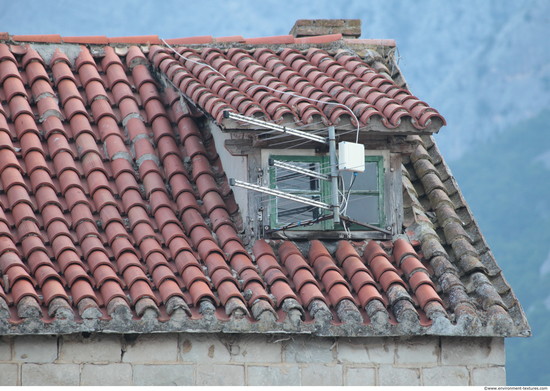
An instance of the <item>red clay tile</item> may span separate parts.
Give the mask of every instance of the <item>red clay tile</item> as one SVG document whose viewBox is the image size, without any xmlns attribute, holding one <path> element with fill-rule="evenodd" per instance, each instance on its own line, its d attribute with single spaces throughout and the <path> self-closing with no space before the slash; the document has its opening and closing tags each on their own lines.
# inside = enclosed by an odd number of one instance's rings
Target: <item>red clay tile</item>
<svg viewBox="0 0 550 391">
<path fill-rule="evenodd" d="M 346 275 L 349 279 L 352 279 L 355 274 L 359 272 L 362 272 L 369 273 L 369 272 L 366 266 L 360 261 L 358 257 L 352 256 L 351 256 L 347 258 L 343 264 L 343 269 Z"/>
<path fill-rule="evenodd" d="M 304 269 L 308 271 L 313 274 L 313 270 L 311 268 L 304 260 L 301 256 L 295 253 L 292 253 L 286 257 L 285 262 L 284 260 L 285 267 L 289 274 L 292 279 L 294 275 L 299 269 Z"/>
<path fill-rule="evenodd" d="M 164 40 L 170 45 L 178 45 L 199 44 L 207 44 L 213 42 L 213 40 L 212 36 L 197 36 L 193 37 L 175 38 Z"/>
<path fill-rule="evenodd" d="M 17 185 L 24 187 L 27 191 L 29 190 L 26 186 L 25 182 L 18 168 L 14 167 L 6 167 L 0 175 L 0 178 L 5 192 L 7 192 L 12 186 Z"/>
<path fill-rule="evenodd" d="M 231 240 L 231 241 L 226 242 L 226 243 L 223 247 L 224 252 L 227 254 L 228 259 L 232 260 L 233 257 L 239 254 L 245 255 L 249 254 L 247 252 L 240 241 Z"/>
<path fill-rule="evenodd" d="M 253 264 L 249 257 L 245 254 L 235 254 L 231 259 L 231 267 L 238 273 L 240 273 L 248 269 L 253 270 L 257 276 L 257 272 L 256 272 Z"/>
<path fill-rule="evenodd" d="M 291 275 L 292 279 L 294 283 L 296 290 L 299 291 L 304 285 L 309 283 L 313 284 L 319 288 L 320 287 L 318 282 L 311 272 L 306 269 L 299 269 L 294 273 Z"/>
<path fill-rule="evenodd" d="M 36 271 L 42 266 L 48 266 L 53 269 L 53 264 L 46 253 L 42 251 L 33 252 L 28 258 L 27 262 L 32 272 L 36 275 Z M 7 253 L 0 257 L 0 262 L 2 262 L 1 259 L 6 255 L 11 254 L 16 255 L 13 253 Z M 59 272 L 54 269 L 54 271 L 59 277 Z M 1 269 L 4 270 L 4 268 Z"/>
<path fill-rule="evenodd" d="M 158 305 L 161 304 L 152 291 L 148 282 L 142 279 L 137 279 L 134 283 L 130 285 L 129 289 L 130 293 L 133 303 L 137 302 L 143 298 L 149 298 L 153 300 L 157 306 Z M 174 294 L 167 294 L 168 298 L 166 300 L 176 294 L 180 294 L 179 288 Z M 161 295 L 166 294 L 167 289 L 164 286 Z"/>
<path fill-rule="evenodd" d="M 106 280 L 99 288 L 104 301 L 107 305 L 112 299 L 118 297 L 125 301 L 128 301 L 121 287 L 116 281 L 112 280 Z"/>
<path fill-rule="evenodd" d="M 81 223 L 77 225 L 76 229 L 77 235 L 80 240 L 83 240 L 86 236 L 93 235 L 98 236 L 97 226 L 93 223 L 89 221 L 82 221 Z M 58 224 L 62 224 L 65 225 L 64 222 L 59 221 L 55 221 L 51 223 L 52 227 L 54 224 L 58 227 L 62 227 Z M 57 231 L 61 231 L 58 228 Z M 48 230 L 50 227 L 49 225 Z"/>
<path fill-rule="evenodd" d="M 379 255 L 378 255 L 372 259 L 370 263 L 370 267 L 373 273 L 377 280 L 379 280 L 381 276 L 384 272 L 389 271 L 397 272 L 397 271 L 393 265 L 383 256 Z"/>
<path fill-rule="evenodd" d="M 399 239 L 394 242 L 393 255 L 394 258 L 397 264 L 397 265 L 401 265 L 403 258 L 407 255 L 417 256 L 414 250 L 410 244 L 404 240 L 403 239 Z"/>
<path fill-rule="evenodd" d="M 225 79 L 205 66 L 179 60 L 170 50 L 152 45 L 148 58 L 137 45 L 129 48 L 126 56 L 107 46 L 104 55 L 95 57 L 83 45 L 72 69 L 71 61 L 58 49 L 47 66 L 35 50 L 21 46 L 12 48 L 0 44 L 1 74 L 8 121 L 0 114 L 0 140 L 5 149 L 0 166 L 0 178 L 5 195 L 0 198 L 8 217 L 0 213 L 0 230 L 8 240 L 14 231 L 21 243 L 10 242 L 1 249 L 22 252 L 31 271 L 29 277 L 20 277 L 16 282 L 37 281 L 46 301 L 70 295 L 60 284 L 66 281 L 75 304 L 87 298 L 103 306 L 116 297 L 131 297 L 133 304 L 142 298 L 151 298 L 160 308 L 174 294 L 197 305 L 203 297 L 218 305 L 202 268 L 204 263 L 224 305 L 233 297 L 252 305 L 257 300 L 271 300 L 264 288 L 266 282 L 279 307 L 287 297 L 309 304 L 315 298 L 327 301 L 317 284 L 328 294 L 331 310 L 343 299 L 355 300 L 347 287 L 350 283 L 362 306 L 375 299 L 383 301 L 369 270 L 379 277 L 382 287 L 404 282 L 387 266 L 390 258 L 374 240 L 369 243 L 364 255 L 370 270 L 347 240 L 339 243 L 334 258 L 320 242 L 313 242 L 307 260 L 291 242 L 275 243 L 276 252 L 263 240 L 252 247 L 261 276 L 244 248 L 236 228 L 239 224 L 238 208 L 213 140 L 197 126 L 196 118 L 204 114 L 183 102 L 173 88 L 162 89 L 147 67 L 163 72 L 206 113 L 219 121 L 229 102 L 243 114 L 261 113 L 275 120 L 311 122 L 343 119 L 347 112 L 255 86 L 259 84 L 316 98 L 340 101 L 356 111 L 363 126 L 374 114 L 393 127 L 406 116 L 414 117 L 419 128 L 436 115 L 429 107 L 373 70 L 362 59 L 344 54 L 334 56 L 321 50 L 272 52 L 258 46 L 253 53 L 241 49 L 211 48 L 177 48 L 184 56 L 209 63 L 225 75 Z M 410 267 L 406 256 L 401 266 L 410 289 L 422 289 L 417 297 L 420 303 L 425 285 L 431 286 L 427 272 Z M 329 42 L 339 35 L 289 40 L 293 43 Z M 248 40 L 246 44 L 275 43 L 280 37 Z M 94 291 L 88 271 L 92 271 L 104 301 Z M 89 41 L 106 37 L 81 37 L 80 42 Z M 52 74 L 56 84 L 51 86 L 48 75 Z M 288 275 L 295 277 L 289 286 Z M 233 37 L 216 41 L 234 41 Z M 191 157 L 190 165 L 182 159 Z"/>
<path fill-rule="evenodd" d="M 107 41 L 111 44 L 123 43 L 126 44 L 160 44 L 161 42 L 158 35 L 148 35 L 146 36 L 135 36 L 113 37 L 109 37 Z"/>
<path fill-rule="evenodd" d="M 211 275 L 218 270 L 223 269 L 229 272 L 230 269 L 225 260 L 219 252 L 212 252 L 202 259 L 207 266 L 209 275 Z M 206 241 L 209 242 L 211 241 Z"/>
<path fill-rule="evenodd" d="M 383 289 L 383 290 L 387 292 L 391 285 L 395 284 L 399 284 L 403 286 L 404 287 L 406 287 L 404 282 L 403 281 L 396 272 L 392 271 L 393 270 L 389 270 L 384 272 L 383 273 L 378 279 Z"/>
<path fill-rule="evenodd" d="M 362 308 L 365 308 L 367 304 L 373 300 L 378 300 L 383 303 L 382 297 L 376 288 L 376 287 L 370 284 L 366 284 L 361 287 L 357 293 L 360 304 Z"/>
<path fill-rule="evenodd" d="M 21 79 L 21 75 L 20 77 L 17 67 L 13 62 L 9 61 L 6 61 L 1 64 L 0 69 L 0 82 L 4 83 L 3 82 L 11 78 L 16 79 Z"/>
<path fill-rule="evenodd" d="M 313 284 L 309 283 L 305 284 L 299 292 L 302 303 L 304 306 L 309 307 L 309 306 L 313 300 L 320 300 L 326 303 L 326 301 L 320 290 Z"/>
<path fill-rule="evenodd" d="M 175 261 L 177 269 L 181 276 L 184 278 L 186 273 L 185 271 L 189 266 L 194 266 L 200 269 L 200 265 L 198 261 L 192 253 L 191 251 L 187 250 L 186 251 L 182 251 L 178 253 L 175 257 Z"/>
<path fill-rule="evenodd" d="M 195 281 L 192 285 L 188 287 L 188 289 L 192 297 L 194 306 L 198 306 L 201 300 L 208 299 L 213 302 L 216 302 L 216 298 L 209 287 L 208 284 L 203 281 Z"/>
<path fill-rule="evenodd" d="M 141 242 L 139 247 L 142 254 L 143 258 L 146 258 L 153 253 L 157 252 L 161 254 L 164 254 L 162 248 L 156 239 L 150 238 L 146 238 Z"/>
<path fill-rule="evenodd" d="M 414 271 L 419 269 L 425 271 L 426 271 L 426 269 L 418 259 L 414 256 L 409 256 L 405 254 L 404 257 L 401 262 L 401 269 L 407 274 L 405 275 L 409 275 Z"/>
<path fill-rule="evenodd" d="M 278 306 L 281 306 L 285 299 L 290 298 L 298 301 L 298 298 L 294 292 L 287 283 L 281 280 L 276 280 L 270 287 L 270 291 L 275 297 L 277 301 Z"/>
<path fill-rule="evenodd" d="M 82 240 L 80 244 L 82 252 L 84 257 L 88 258 L 88 257 L 91 253 L 96 252 L 96 251 L 105 253 L 106 251 L 101 241 L 98 237 L 94 236 L 87 236 Z M 120 240 L 122 239 L 117 239 Z"/>
<path fill-rule="evenodd" d="M 428 284 L 422 284 L 416 289 L 415 294 L 419 302 L 421 308 L 424 308 L 429 302 L 436 301 L 443 305 L 442 299 L 438 296 L 433 287 Z"/>
<path fill-rule="evenodd" d="M 22 261 L 18 254 L 15 252 L 10 251 L 6 252 L 4 250 L 0 257 L 0 268 L 5 274 L 12 266 L 18 266 L 28 273 L 27 267 Z M 3 245 L 10 244 L 8 245 L 13 246 L 13 241 L 10 245 L 11 240 L 8 238 L 0 238 L 0 243 Z"/>
<path fill-rule="evenodd" d="M 7 280 L 10 289 L 13 289 L 16 284 L 20 281 L 24 280 L 32 283 L 33 282 L 26 268 L 19 265 L 15 265 L 11 267 L 6 271 Z"/>
<path fill-rule="evenodd" d="M 137 257 L 135 253 L 128 252 L 121 254 L 117 259 L 117 264 L 118 272 L 123 275 L 127 268 L 131 267 L 135 267 L 139 268 L 143 270 L 143 266 L 140 261 L 140 258 Z"/>
<path fill-rule="evenodd" d="M 172 280 L 165 280 L 159 287 L 159 292 L 163 302 L 165 303 L 171 298 L 175 296 L 182 297 L 183 297 L 181 290 L 178 284 Z"/>
<path fill-rule="evenodd" d="M 105 45 L 110 43 L 108 38 L 105 36 L 79 36 L 71 37 L 63 36 L 62 41 L 66 43 L 77 43 L 86 44 Z"/>
<path fill-rule="evenodd" d="M 229 281 L 223 281 L 217 288 L 218 297 L 223 305 L 227 304 L 228 301 L 233 298 L 239 299 L 244 302 L 244 300 L 238 288 L 233 282 Z"/>
<path fill-rule="evenodd" d="M 135 239 L 137 244 L 140 245 L 143 240 L 147 238 L 151 238 L 156 239 L 156 235 L 154 230 L 153 229 L 149 224 L 145 223 L 140 223 L 136 225 L 135 225 L 133 229 L 132 234 Z"/>
<path fill-rule="evenodd" d="M 264 254 L 260 256 L 256 256 L 256 261 L 262 273 L 266 273 L 270 270 L 272 269 L 283 270 L 281 266 L 277 261 L 274 255 Z"/>
<path fill-rule="evenodd" d="M 143 199 L 139 191 L 130 189 L 132 190 L 128 190 L 124 193 L 121 196 L 125 210 L 134 210 L 135 207 L 140 207 L 144 208 L 145 204 Z M 136 213 L 140 213 L 142 212 L 138 212 Z"/>
<path fill-rule="evenodd" d="M 0 43 L 0 61 L 9 60 L 14 62 L 15 63 L 16 62 L 15 58 L 11 52 L 9 46 L 3 43 Z"/>
<path fill-rule="evenodd" d="M 333 42 L 337 41 L 342 39 L 342 34 L 331 34 L 329 35 L 323 35 L 307 37 L 295 38 L 295 43 L 298 44 L 321 44 Z"/>
<path fill-rule="evenodd" d="M 69 299 L 68 295 L 67 295 L 63 286 L 58 280 L 54 279 L 50 279 L 45 281 L 41 288 L 42 288 L 42 292 L 44 297 L 44 303 L 47 307 L 53 299 L 58 298 L 62 298 L 68 301 Z"/>
<path fill-rule="evenodd" d="M 409 279 L 409 283 L 410 285 L 413 289 L 415 292 L 417 288 L 423 284 L 427 284 L 435 288 L 435 287 L 429 276 L 426 272 L 419 272 L 421 271 L 414 273 Z"/>
<path fill-rule="evenodd" d="M 348 300 L 355 303 L 355 300 L 348 289 L 344 284 L 337 283 L 330 288 L 328 293 L 330 301 L 335 308 L 342 300 Z"/>
<path fill-rule="evenodd" d="M 331 269 L 326 271 L 321 278 L 322 281 L 324 286 L 325 290 L 329 291 L 334 285 L 338 283 L 342 284 L 346 286 L 350 286 L 349 285 L 344 278 L 339 272 L 338 270 Z"/>
<path fill-rule="evenodd" d="M 214 42 L 219 43 L 228 43 L 232 42 L 237 43 L 241 43 L 245 42 L 245 40 L 242 36 L 238 35 L 234 36 L 216 37 L 214 39 Z"/>
<path fill-rule="evenodd" d="M 14 41 L 29 42 L 33 42 L 54 43 L 61 43 L 62 39 L 60 35 L 54 34 L 50 34 L 52 35 L 12 35 L 11 39 Z"/>
<path fill-rule="evenodd" d="M 295 42 L 295 38 L 291 35 L 283 35 L 281 36 L 262 37 L 256 38 L 249 38 L 245 39 L 245 43 L 252 45 L 259 45 L 282 44 L 290 44 Z"/>
<path fill-rule="evenodd" d="M 271 298 L 268 294 L 263 284 L 263 281 L 252 280 L 244 284 L 244 290 L 251 293 L 250 297 L 248 300 L 248 304 L 251 306 L 255 304 L 259 300 L 266 300 L 270 305 L 274 304 Z"/>
<path fill-rule="evenodd" d="M 388 259 L 390 259 L 389 258 L 385 251 L 373 240 L 371 240 L 367 245 L 364 252 L 363 256 L 369 265 L 374 258 L 378 256 L 382 256 Z"/>
<path fill-rule="evenodd" d="M 49 224 L 47 228 L 48 238 L 50 242 L 52 241 L 60 235 L 72 236 L 71 235 L 66 222 L 58 221 L 54 221 Z M 91 232 L 96 233 L 96 230 Z M 85 224 L 83 223 L 78 226 Z M 87 223 L 90 224 L 92 223 Z"/>
<path fill-rule="evenodd" d="M 216 288 L 220 286 L 223 282 L 229 281 L 233 283 L 236 287 L 238 285 L 237 281 L 236 281 L 231 272 L 224 268 L 220 268 L 213 272 L 210 272 L 209 270 L 209 274 L 212 281 L 213 286 Z"/>
<path fill-rule="evenodd" d="M 161 252 L 150 252 L 146 258 L 145 260 L 149 274 L 153 271 L 158 267 L 162 265 L 163 266 L 169 266 L 167 259 L 163 253 Z M 132 253 L 128 252 L 126 253 L 122 253 L 125 254 L 130 254 Z M 138 259 L 136 255 L 136 259 L 140 260 Z"/>
<path fill-rule="evenodd" d="M 322 279 L 326 272 L 330 271 L 330 270 L 334 271 L 339 274 L 340 272 L 339 268 L 337 267 L 329 256 L 325 255 L 321 255 L 314 261 L 313 266 L 316 274 L 318 278 Z"/>
<path fill-rule="evenodd" d="M 83 279 L 78 279 L 72 284 L 70 284 L 71 288 L 71 292 L 73 299 L 73 303 L 78 304 L 83 298 L 89 298 L 97 302 L 97 298 L 89 282 Z"/>
<path fill-rule="evenodd" d="M 270 286 L 272 285 L 277 281 L 284 281 L 288 284 L 288 280 L 284 273 L 279 269 L 277 268 L 272 268 L 266 271 L 262 271 L 265 280 Z"/>
<path fill-rule="evenodd" d="M 23 256 L 27 258 L 31 254 L 35 251 L 47 251 L 41 238 L 37 236 L 28 236 L 21 240 L 21 244 Z"/>
<path fill-rule="evenodd" d="M 178 224 L 173 223 L 169 223 L 164 225 L 161 231 L 166 244 L 167 245 L 169 246 L 172 240 L 176 238 L 180 238 L 185 239 L 185 236 L 181 228 Z"/>
<path fill-rule="evenodd" d="M 11 100 L 13 96 L 17 95 L 26 96 L 25 88 L 23 84 L 19 78 L 15 77 L 9 77 L 4 80 L 3 85 L 5 97 L 7 101 Z"/>
<path fill-rule="evenodd" d="M 39 298 L 31 283 L 25 279 L 20 279 L 11 288 L 12 296 L 15 306 L 19 303 L 23 297 L 29 296 L 34 298 L 35 300 L 39 301 Z"/>
<path fill-rule="evenodd" d="M 151 272 L 153 280 L 156 286 L 160 286 L 163 282 L 169 279 L 175 281 L 175 276 L 171 270 L 165 265 L 160 265 L 157 267 Z M 143 272 L 140 273 L 143 274 Z M 142 276 L 145 277 L 145 275 Z"/>
<path fill-rule="evenodd" d="M 60 267 L 62 272 L 66 274 L 69 273 L 69 267 L 74 266 L 77 268 L 73 268 L 73 274 L 78 275 L 83 278 L 87 276 L 86 272 L 84 270 L 84 265 L 81 260 L 79 256 L 73 250 L 69 250 L 62 253 L 57 257 L 57 261 Z"/>
</svg>

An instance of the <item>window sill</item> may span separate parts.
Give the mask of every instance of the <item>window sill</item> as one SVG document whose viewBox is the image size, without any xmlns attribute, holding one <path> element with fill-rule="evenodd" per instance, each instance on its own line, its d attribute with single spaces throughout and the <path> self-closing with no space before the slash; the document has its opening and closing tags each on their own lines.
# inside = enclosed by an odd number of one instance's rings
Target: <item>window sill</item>
<svg viewBox="0 0 550 391">
<path fill-rule="evenodd" d="M 311 230 L 309 231 L 301 230 L 300 231 L 289 229 L 278 231 L 270 232 L 265 235 L 266 238 L 277 239 L 306 240 L 321 239 L 338 240 L 345 239 L 360 240 L 369 239 L 384 240 L 391 239 L 393 236 L 381 232 L 373 231 L 350 231 L 349 235 L 344 231 L 337 231 Z"/>
</svg>

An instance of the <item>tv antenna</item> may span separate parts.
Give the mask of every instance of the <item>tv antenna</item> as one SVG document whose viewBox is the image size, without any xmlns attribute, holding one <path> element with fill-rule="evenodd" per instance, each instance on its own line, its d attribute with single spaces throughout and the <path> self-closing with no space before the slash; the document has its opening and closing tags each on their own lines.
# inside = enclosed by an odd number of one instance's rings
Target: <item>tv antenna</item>
<svg viewBox="0 0 550 391">
<path fill-rule="evenodd" d="M 306 176 L 313 177 L 330 182 L 331 186 L 331 202 L 330 204 L 263 186 L 261 186 L 231 178 L 230 185 L 239 187 L 319 208 L 332 211 L 334 224 L 339 224 L 341 220 L 338 186 L 338 182 L 339 170 L 346 170 L 360 172 L 364 172 L 364 146 L 361 144 L 345 142 L 340 143 L 340 165 L 337 160 L 336 137 L 336 132 L 334 126 L 328 126 L 328 137 L 323 137 L 285 126 L 267 122 L 258 119 L 245 116 L 228 111 L 223 111 L 224 118 L 232 119 L 262 128 L 270 129 L 279 132 L 316 142 L 324 145 L 328 145 L 329 149 L 329 154 L 330 174 L 326 175 L 313 170 L 309 170 L 289 163 L 271 159 L 269 159 L 270 166 L 274 166 L 295 172 Z M 354 156 L 356 161 L 351 161 Z"/>
</svg>

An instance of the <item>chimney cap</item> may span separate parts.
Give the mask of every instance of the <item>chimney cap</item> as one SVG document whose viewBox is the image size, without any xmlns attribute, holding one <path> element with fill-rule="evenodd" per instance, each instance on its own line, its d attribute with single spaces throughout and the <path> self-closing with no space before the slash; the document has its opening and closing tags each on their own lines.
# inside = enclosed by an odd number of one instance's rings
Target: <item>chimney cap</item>
<svg viewBox="0 0 550 391">
<path fill-rule="evenodd" d="M 307 37 L 323 35 L 336 34 L 340 33 L 345 38 L 359 38 L 361 35 L 361 19 L 301 19 L 296 21 L 290 32 L 290 34 L 297 38 L 302 37 Z"/>
</svg>

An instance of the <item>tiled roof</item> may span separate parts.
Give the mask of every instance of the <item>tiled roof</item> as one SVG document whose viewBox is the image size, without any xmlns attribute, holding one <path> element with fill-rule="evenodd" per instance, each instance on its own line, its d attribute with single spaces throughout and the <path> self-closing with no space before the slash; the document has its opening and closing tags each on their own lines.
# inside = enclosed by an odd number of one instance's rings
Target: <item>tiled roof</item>
<svg viewBox="0 0 550 391">
<path fill-rule="evenodd" d="M 401 133 L 434 133 L 446 122 L 437 111 L 415 97 L 406 89 L 400 87 L 393 81 L 387 68 L 373 52 L 371 63 L 376 69 L 345 47 L 325 49 L 314 45 L 306 49 L 287 45 L 283 48 L 255 47 L 253 51 L 245 47 L 233 47 L 229 49 L 212 47 L 178 47 L 174 52 L 165 47 L 153 46 L 148 57 L 156 68 L 168 77 L 172 83 L 201 109 L 225 127 L 237 126 L 223 121 L 223 111 L 231 111 L 254 117 L 260 117 L 267 121 L 305 126 L 315 124 L 322 126 L 334 125 L 338 128 L 353 128 L 358 126 L 372 130 L 381 128 L 368 125 L 382 123 L 385 130 Z M 260 40 L 250 42 L 256 45 L 265 45 L 267 41 Z M 295 38 L 307 40 L 314 38 Z"/>
<path fill-rule="evenodd" d="M 169 84 L 168 79 L 208 115 L 220 123 L 220 110 L 229 109 L 253 116 L 257 111 L 276 121 L 288 114 L 304 124 L 318 116 L 327 123 L 336 123 L 347 113 L 337 106 L 329 108 L 275 96 L 259 89 L 247 95 L 246 91 L 259 80 L 278 89 L 279 84 L 322 101 L 327 94 L 355 109 L 364 126 L 373 112 L 390 128 L 409 116 L 418 132 L 443 119 L 433 110 L 358 57 L 296 46 L 274 49 L 277 40 L 244 42 L 258 47 L 251 53 L 231 43 L 224 49 L 204 39 L 203 46 L 177 48 L 179 52 L 223 70 L 223 78 L 206 67 L 178 60 L 171 51 L 159 46 L 132 46 L 136 40 L 119 39 L 117 48 L 98 41 L 89 46 L 53 43 L 59 39 L 11 36 L 7 43 L 0 43 L 0 207 L 0 334 L 67 333 L 86 331 L 121 332 L 158 332 L 167 331 L 305 333 L 320 335 L 523 335 L 529 331 L 522 310 L 495 263 L 431 138 L 424 135 L 407 165 L 404 181 L 407 231 L 394 241 L 319 242 L 257 241 L 249 248 L 238 235 L 242 228 L 239 212 L 211 134 L 199 125 L 205 118 Z M 15 41 L 41 42 L 25 46 Z M 370 90 L 378 96 L 369 103 Z"/>
</svg>

